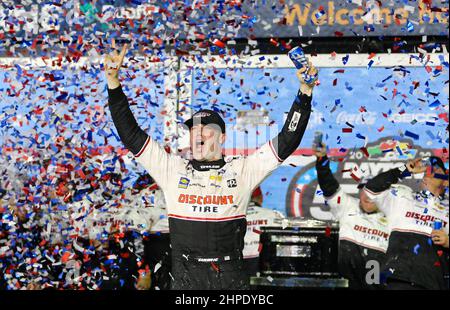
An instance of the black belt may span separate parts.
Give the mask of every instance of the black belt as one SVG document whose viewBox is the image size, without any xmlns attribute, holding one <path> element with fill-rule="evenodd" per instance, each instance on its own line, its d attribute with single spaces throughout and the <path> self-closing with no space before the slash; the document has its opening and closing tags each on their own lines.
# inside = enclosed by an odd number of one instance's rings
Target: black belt
<svg viewBox="0 0 450 310">
<path fill-rule="evenodd" d="M 243 260 L 243 255 L 234 253 L 233 254 L 210 257 L 212 256 L 203 257 L 205 256 L 193 256 L 185 254 L 176 255 L 188 261 L 196 262 L 201 263 L 219 263 L 226 262 L 230 261 Z"/>
</svg>

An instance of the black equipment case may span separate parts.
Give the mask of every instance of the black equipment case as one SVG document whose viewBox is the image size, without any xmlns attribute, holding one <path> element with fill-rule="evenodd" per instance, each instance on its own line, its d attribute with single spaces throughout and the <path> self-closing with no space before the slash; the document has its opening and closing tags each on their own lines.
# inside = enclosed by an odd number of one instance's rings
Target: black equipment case
<svg viewBox="0 0 450 310">
<path fill-rule="evenodd" d="M 295 219 L 284 220 L 283 227 L 261 227 L 262 233 L 260 239 L 262 245 L 262 249 L 260 253 L 260 270 L 262 275 L 289 276 L 324 277 L 338 276 L 338 259 L 339 227 L 336 222 L 324 222 L 313 220 Z"/>
</svg>

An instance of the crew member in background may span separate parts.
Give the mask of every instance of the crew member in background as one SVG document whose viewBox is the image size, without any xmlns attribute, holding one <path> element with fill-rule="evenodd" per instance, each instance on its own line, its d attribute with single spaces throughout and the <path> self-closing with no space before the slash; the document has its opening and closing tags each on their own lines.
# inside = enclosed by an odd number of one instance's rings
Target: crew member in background
<svg viewBox="0 0 450 310">
<path fill-rule="evenodd" d="M 316 168 L 319 186 L 335 220 L 339 221 L 340 226 L 339 235 L 339 253 L 338 264 L 340 275 L 349 280 L 349 289 L 376 289 L 381 287 L 375 283 L 377 279 L 371 279 L 367 281 L 366 277 L 370 269 L 366 265 L 369 261 L 374 260 L 381 266 L 384 261 L 386 252 L 388 245 L 389 231 L 386 218 L 383 213 L 374 211 L 369 213 L 364 211 L 364 206 L 373 204 L 362 189 L 365 183 L 358 184 L 359 192 L 359 199 L 352 196 L 343 191 L 338 182 L 334 177 L 330 168 L 330 162 L 326 152 L 326 146 L 323 144 L 317 146 L 314 143 L 313 148 L 316 158 Z"/>
<path fill-rule="evenodd" d="M 260 241 L 261 227 L 266 226 L 281 226 L 281 220 L 285 218 L 280 212 L 262 207 L 263 199 L 263 195 L 260 187 L 257 187 L 253 193 L 247 211 L 247 231 L 244 240 L 244 248 L 243 253 L 246 272 L 250 276 L 255 276 L 258 271 L 259 273 L 259 265 Z"/>
<path fill-rule="evenodd" d="M 448 187 L 448 173 L 441 158 L 432 156 L 422 160 L 421 158 L 409 161 L 406 165 L 382 173 L 375 177 L 366 184 L 365 191 L 376 205 L 364 205 L 365 211 L 372 212 L 377 208 L 385 214 L 388 219 L 391 230 L 385 268 L 388 289 L 392 290 L 417 289 L 448 289 L 448 278 L 449 262 L 448 258 L 449 236 L 449 230 L 448 223 L 449 219 L 448 198 L 443 197 Z M 416 193 L 408 187 L 394 188 L 392 186 L 408 175 L 424 173 L 421 184 L 422 190 Z"/>
<path fill-rule="evenodd" d="M 170 289 L 171 279 L 170 273 L 171 261 L 170 239 L 167 214 L 166 205 L 163 193 L 151 176 L 146 173 L 138 178 L 134 185 L 132 193 L 133 193 L 135 203 L 130 211 L 135 219 L 135 223 L 141 222 L 141 227 L 145 227 L 146 232 L 144 233 L 143 244 L 143 257 L 148 268 L 139 278 L 137 287 L 142 290 L 149 289 L 154 289 L 165 290 Z"/>
</svg>

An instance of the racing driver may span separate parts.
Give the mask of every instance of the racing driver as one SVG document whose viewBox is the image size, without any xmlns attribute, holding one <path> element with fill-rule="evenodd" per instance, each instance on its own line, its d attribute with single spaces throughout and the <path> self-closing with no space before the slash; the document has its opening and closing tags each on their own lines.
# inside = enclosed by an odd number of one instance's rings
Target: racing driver
<svg viewBox="0 0 450 310">
<path fill-rule="evenodd" d="M 190 145 L 192 156 L 190 160 L 168 153 L 139 127 L 133 115 L 119 81 L 118 73 L 127 51 L 126 43 L 120 51 L 115 50 L 114 40 L 111 53 L 105 56 L 105 71 L 107 79 L 110 112 L 115 126 L 122 142 L 134 155 L 136 159 L 152 176 L 163 191 L 167 205 L 172 253 L 172 289 L 248 289 L 248 279 L 243 267 L 242 253 L 246 228 L 246 210 L 253 190 L 275 169 L 296 150 L 302 139 L 310 116 L 312 93 L 315 83 L 307 84 L 301 76 L 305 71 L 314 76 L 318 71 L 312 65 L 297 71 L 300 87 L 280 133 L 249 156 L 238 158 L 225 158 L 222 154 L 222 145 L 225 141 L 225 122 L 217 112 L 210 110 L 200 110 L 184 123 L 190 129 Z"/>
<path fill-rule="evenodd" d="M 368 204 L 363 206 L 368 213 L 377 208 L 385 214 L 392 231 L 389 241 L 384 268 L 386 276 L 387 290 L 421 290 L 425 289 L 438 290 L 448 290 L 448 278 L 449 262 L 448 258 L 449 238 L 449 220 L 448 197 L 444 196 L 448 188 L 448 173 L 441 157 L 431 156 L 423 159 L 419 158 L 408 161 L 406 165 L 383 172 L 367 182 L 365 189 L 367 195 L 376 204 L 372 205 Z M 421 182 L 422 191 L 415 192 L 409 187 L 392 188 L 392 185 L 402 181 L 406 177 L 412 174 L 423 174 Z M 439 223 L 439 227 L 435 226 Z"/>
</svg>

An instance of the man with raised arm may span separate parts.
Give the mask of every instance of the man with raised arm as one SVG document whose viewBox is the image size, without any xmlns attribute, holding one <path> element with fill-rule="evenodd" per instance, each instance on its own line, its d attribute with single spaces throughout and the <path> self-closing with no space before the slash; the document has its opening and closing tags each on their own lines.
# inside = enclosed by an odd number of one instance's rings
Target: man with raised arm
<svg viewBox="0 0 450 310">
<path fill-rule="evenodd" d="M 119 82 L 118 73 L 127 51 L 127 45 L 123 45 L 121 52 L 114 51 L 105 57 L 105 66 L 111 115 L 122 142 L 134 155 L 137 161 L 144 166 L 163 191 L 167 205 L 172 251 L 172 263 L 173 289 L 248 289 L 248 279 L 243 269 L 243 260 L 242 253 L 246 228 L 246 209 L 249 203 L 252 191 L 299 146 L 308 123 L 311 111 L 311 101 L 314 84 L 306 84 L 301 76 L 305 69 L 297 73 L 300 80 L 300 88 L 295 98 L 285 123 L 280 133 L 249 156 L 240 158 L 225 158 L 222 153 L 222 145 L 225 141 L 225 124 L 222 118 L 217 112 L 210 110 L 199 110 L 184 124 L 190 129 L 190 146 L 193 157 L 190 161 L 168 153 L 139 127 L 130 109 L 127 98 Z M 318 71 L 310 64 L 308 74 L 314 74 Z"/>
<path fill-rule="evenodd" d="M 441 158 L 433 156 L 424 159 L 420 158 L 408 161 L 405 165 L 381 173 L 366 183 L 365 190 L 367 195 L 375 203 L 362 206 L 368 213 L 378 209 L 385 214 L 388 220 L 391 230 L 384 268 L 386 275 L 387 289 L 394 290 L 448 289 L 449 259 L 448 251 L 449 245 L 449 218 L 448 197 L 444 196 L 448 188 L 448 172 Z M 416 192 L 405 186 L 395 188 L 392 186 L 412 174 L 423 174 L 420 191 Z"/>
<path fill-rule="evenodd" d="M 318 182 L 326 202 L 329 207 L 334 219 L 338 221 L 340 226 L 339 233 L 339 254 L 338 261 L 339 273 L 344 277 L 349 280 L 349 288 L 354 290 L 377 289 L 381 288 L 378 282 L 380 274 L 369 273 L 368 267 L 373 263 L 383 264 L 389 240 L 389 227 L 386 218 L 383 213 L 376 210 L 369 213 L 364 211 L 364 206 L 373 204 L 362 189 L 369 178 L 365 178 L 356 186 L 359 190 L 358 197 L 354 197 L 345 191 L 333 175 L 330 166 L 330 159 L 327 155 L 327 147 L 322 143 L 319 145 L 313 145 L 314 153 L 316 157 L 316 167 Z"/>
</svg>

